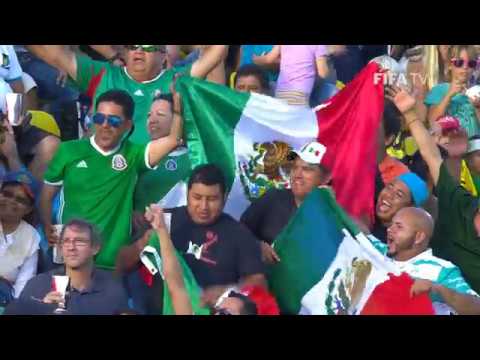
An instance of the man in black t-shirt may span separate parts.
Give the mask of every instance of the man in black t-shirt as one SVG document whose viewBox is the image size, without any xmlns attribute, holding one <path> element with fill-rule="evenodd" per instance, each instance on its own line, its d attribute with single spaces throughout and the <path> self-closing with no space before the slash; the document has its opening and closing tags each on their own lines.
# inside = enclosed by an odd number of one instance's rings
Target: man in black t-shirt
<svg viewBox="0 0 480 360">
<path fill-rule="evenodd" d="M 187 206 L 171 209 L 172 213 L 170 231 L 173 244 L 183 256 L 199 285 L 204 289 L 211 288 L 206 291 L 206 301 L 213 304 L 227 288 L 234 285 L 265 285 L 264 266 L 261 259 L 261 250 L 258 241 L 247 228 L 223 212 L 226 196 L 225 178 L 222 172 L 216 165 L 201 165 L 193 171 L 188 184 Z"/>
<path fill-rule="evenodd" d="M 263 261 L 268 264 L 272 264 L 280 260 L 271 245 L 275 239 L 282 231 L 294 215 L 297 209 L 309 193 L 316 187 L 327 184 L 331 178 L 330 171 L 320 164 L 326 151 L 326 147 L 317 142 L 311 142 L 302 147 L 300 151 L 293 151 L 291 155 L 293 160 L 293 165 L 290 176 L 291 189 L 278 190 L 274 189 L 269 190 L 265 195 L 252 203 L 243 214 L 240 221 L 247 226 L 257 238 L 261 240 L 262 254 Z"/>
</svg>

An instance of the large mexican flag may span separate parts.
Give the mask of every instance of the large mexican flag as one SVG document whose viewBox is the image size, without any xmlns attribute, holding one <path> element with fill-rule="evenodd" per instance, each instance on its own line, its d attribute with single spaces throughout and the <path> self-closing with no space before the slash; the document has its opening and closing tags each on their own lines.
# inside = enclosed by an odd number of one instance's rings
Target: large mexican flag
<svg viewBox="0 0 480 360">
<path fill-rule="evenodd" d="M 326 103 L 314 110 L 307 108 L 288 105 L 277 99 L 263 95 L 239 93 L 224 86 L 188 77 L 179 78 L 177 88 L 182 96 L 186 138 L 192 167 L 207 163 L 215 163 L 223 169 L 231 190 L 225 210 L 238 219 L 252 200 L 257 198 L 273 187 L 282 188 L 289 186 L 288 176 L 290 163 L 287 159 L 290 150 L 298 148 L 313 140 L 321 141 L 327 148 L 325 163 L 333 172 L 333 185 L 340 203 L 351 216 L 373 218 L 374 184 L 376 161 L 376 136 L 383 111 L 383 84 L 375 80 L 379 68 L 376 63 L 371 63 L 347 86 Z M 179 199 L 185 202 L 185 196 L 178 195 L 185 192 L 185 184 L 180 184 L 167 197 L 166 206 L 177 205 Z"/>
<path fill-rule="evenodd" d="M 282 261 L 270 268 L 269 285 L 283 312 L 289 314 L 335 315 L 342 314 L 433 314 L 432 302 L 427 295 L 410 298 L 410 289 L 414 280 L 398 269 L 395 262 L 383 255 L 366 235 L 361 232 L 337 203 L 329 189 L 322 188 L 314 190 L 306 199 L 288 225 L 275 241 L 273 245 Z"/>
</svg>

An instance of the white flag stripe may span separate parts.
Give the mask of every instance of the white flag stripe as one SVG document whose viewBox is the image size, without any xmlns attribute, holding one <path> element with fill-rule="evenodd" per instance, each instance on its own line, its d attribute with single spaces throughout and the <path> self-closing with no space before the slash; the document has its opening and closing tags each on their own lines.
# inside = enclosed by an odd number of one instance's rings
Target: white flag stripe
<svg viewBox="0 0 480 360">
<path fill-rule="evenodd" d="M 257 94 L 252 94 L 245 108 L 242 116 L 234 132 L 234 151 L 236 155 L 236 166 L 240 162 L 244 163 L 250 161 L 254 143 L 282 141 L 288 144 L 294 149 L 300 148 L 308 142 L 316 140 L 318 133 L 318 126 L 315 113 L 309 108 L 290 106 L 275 98 Z M 250 203 L 246 197 L 237 168 L 235 179 L 224 211 L 238 219 Z"/>
</svg>

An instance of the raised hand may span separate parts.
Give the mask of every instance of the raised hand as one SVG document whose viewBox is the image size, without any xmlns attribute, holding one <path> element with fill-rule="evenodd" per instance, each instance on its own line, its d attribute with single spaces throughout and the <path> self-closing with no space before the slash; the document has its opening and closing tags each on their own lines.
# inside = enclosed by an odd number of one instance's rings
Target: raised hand
<svg viewBox="0 0 480 360">
<path fill-rule="evenodd" d="M 385 89 L 385 97 L 393 102 L 401 113 L 404 114 L 414 109 L 416 104 L 416 100 L 413 95 L 409 94 L 405 89 L 397 86 L 386 86 Z"/>
</svg>

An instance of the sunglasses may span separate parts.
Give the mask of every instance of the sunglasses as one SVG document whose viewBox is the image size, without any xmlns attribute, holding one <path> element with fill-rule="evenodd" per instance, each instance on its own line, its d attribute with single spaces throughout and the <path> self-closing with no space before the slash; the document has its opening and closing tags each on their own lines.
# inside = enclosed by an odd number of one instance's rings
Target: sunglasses
<svg viewBox="0 0 480 360">
<path fill-rule="evenodd" d="M 12 192 L 8 190 L 2 190 L 1 193 L 3 197 L 13 200 L 19 204 L 22 205 L 26 207 L 31 206 L 32 203 L 30 199 L 18 196 L 17 196 Z"/>
<path fill-rule="evenodd" d="M 467 62 L 466 60 L 456 58 L 458 59 L 451 59 L 451 64 L 457 68 L 460 68 L 464 66 L 465 63 L 469 68 L 474 69 L 477 67 L 477 60 L 470 60 Z"/>
<path fill-rule="evenodd" d="M 122 118 L 118 116 L 114 115 L 107 115 L 100 113 L 95 113 L 92 118 L 93 123 L 97 124 L 98 125 L 102 125 L 107 121 L 109 125 L 115 128 L 116 128 L 120 127 L 123 122 Z"/>
<path fill-rule="evenodd" d="M 145 52 L 151 53 L 160 51 L 161 52 L 165 52 L 163 48 L 159 45 L 126 45 L 127 50 L 134 51 L 140 49 Z"/>
</svg>

